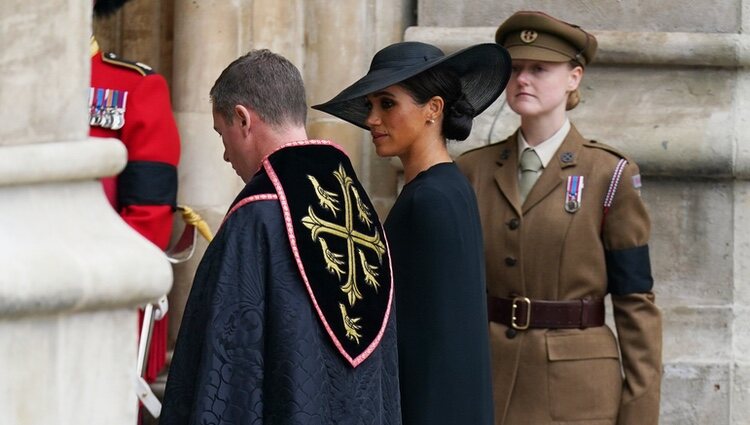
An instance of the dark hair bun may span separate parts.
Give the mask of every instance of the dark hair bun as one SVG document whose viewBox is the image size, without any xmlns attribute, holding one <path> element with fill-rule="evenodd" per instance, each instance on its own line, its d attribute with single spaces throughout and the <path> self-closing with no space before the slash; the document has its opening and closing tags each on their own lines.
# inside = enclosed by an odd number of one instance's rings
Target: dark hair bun
<svg viewBox="0 0 750 425">
<path fill-rule="evenodd" d="M 470 134 L 473 123 L 473 118 L 475 114 L 475 110 L 468 101 L 462 97 L 450 105 L 446 111 L 442 126 L 443 134 L 447 139 L 461 141 L 466 139 Z"/>
</svg>

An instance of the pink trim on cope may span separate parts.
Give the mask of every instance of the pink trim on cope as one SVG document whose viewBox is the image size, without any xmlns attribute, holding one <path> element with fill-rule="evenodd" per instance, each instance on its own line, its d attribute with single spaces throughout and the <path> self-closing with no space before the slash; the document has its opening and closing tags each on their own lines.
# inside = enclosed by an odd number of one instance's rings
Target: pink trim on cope
<svg viewBox="0 0 750 425">
<path fill-rule="evenodd" d="M 312 139 L 308 140 L 304 140 L 296 141 L 289 142 L 279 146 L 267 155 L 263 157 L 260 164 L 253 174 L 257 173 L 263 166 L 263 164 L 267 159 L 269 157 L 279 150 L 289 147 L 301 146 L 320 145 L 326 145 L 331 146 L 337 149 L 341 152 L 348 157 L 346 151 L 340 146 L 333 142 L 328 140 L 318 139 Z"/>
<path fill-rule="evenodd" d="M 274 153 L 282 149 L 289 147 L 321 145 L 331 146 L 341 151 L 344 155 L 348 157 L 347 153 L 346 153 L 342 147 L 333 142 L 328 140 L 323 140 L 311 139 L 309 140 L 305 140 L 289 142 L 278 147 L 264 158 L 262 162 L 263 162 Z"/>
<path fill-rule="evenodd" d="M 232 214 L 238 209 L 243 206 L 252 202 L 270 200 L 278 200 L 279 198 L 277 194 L 257 194 L 259 195 L 254 195 L 244 198 L 235 204 L 225 216 L 220 225 L 219 228 L 220 229 L 229 217 Z"/>
<path fill-rule="evenodd" d="M 278 198 L 282 208 L 288 236 L 293 255 L 314 307 L 326 331 L 337 349 L 341 354 L 352 366 L 356 367 L 369 357 L 379 344 L 385 331 L 390 314 L 394 294 L 392 265 L 388 254 L 388 260 L 390 271 L 390 295 L 384 319 L 380 329 L 372 343 L 356 358 L 352 358 L 344 349 L 341 343 L 329 325 L 316 299 L 305 271 L 296 241 L 290 210 L 284 190 L 278 177 L 268 159 L 269 155 L 263 159 L 262 164 L 277 191 Z M 288 147 L 319 145 L 327 145 L 336 148 L 348 157 L 345 151 L 339 146 L 332 142 L 325 140 L 307 140 L 288 143 L 282 146 L 275 151 Z M 382 232 L 387 248 L 388 244 L 384 232 Z"/>
</svg>

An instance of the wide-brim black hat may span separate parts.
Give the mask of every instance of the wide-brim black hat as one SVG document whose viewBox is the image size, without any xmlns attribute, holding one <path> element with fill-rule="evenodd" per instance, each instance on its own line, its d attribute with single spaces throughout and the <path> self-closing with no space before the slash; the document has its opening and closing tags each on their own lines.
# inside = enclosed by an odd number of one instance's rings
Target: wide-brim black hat
<svg viewBox="0 0 750 425">
<path fill-rule="evenodd" d="M 511 59 L 506 49 L 495 43 L 480 44 L 463 49 L 447 56 L 438 48 L 429 44 L 418 42 L 401 42 L 385 47 L 374 56 L 367 74 L 327 102 L 311 107 L 326 112 L 367 130 L 366 120 L 369 112 L 364 96 L 403 81 L 431 68 L 444 67 L 452 69 L 460 78 L 464 96 L 474 109 L 476 116 L 492 104 L 505 88 L 510 77 Z"/>
</svg>

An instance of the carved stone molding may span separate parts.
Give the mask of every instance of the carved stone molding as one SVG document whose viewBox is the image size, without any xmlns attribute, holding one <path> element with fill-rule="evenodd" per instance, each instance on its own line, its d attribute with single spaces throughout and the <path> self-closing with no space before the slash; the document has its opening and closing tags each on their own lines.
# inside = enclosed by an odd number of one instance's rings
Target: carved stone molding
<svg viewBox="0 0 750 425">
<path fill-rule="evenodd" d="M 0 157 L 0 186 L 21 185 L 53 181 L 62 181 L 83 180 L 115 175 L 125 166 L 127 152 L 119 140 L 86 139 L 78 141 L 29 144 L 3 147 Z"/>
<path fill-rule="evenodd" d="M 738 34 L 666 32 L 591 31 L 598 40 L 598 51 L 594 65 L 623 65 L 709 67 L 737 68 L 750 66 L 750 35 Z M 418 40 L 436 45 L 448 53 L 470 45 L 494 41 L 495 27 L 411 27 L 406 30 L 405 40 Z"/>
</svg>

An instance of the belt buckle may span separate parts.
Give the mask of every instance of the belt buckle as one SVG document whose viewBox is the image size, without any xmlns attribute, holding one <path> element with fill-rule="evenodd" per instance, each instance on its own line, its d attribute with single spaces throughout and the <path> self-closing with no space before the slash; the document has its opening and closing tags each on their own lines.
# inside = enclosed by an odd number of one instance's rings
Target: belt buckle
<svg viewBox="0 0 750 425">
<path fill-rule="evenodd" d="M 530 324 L 531 308 L 531 300 L 526 297 L 517 296 L 513 298 L 512 302 L 511 323 L 512 328 L 519 330 L 524 330 L 528 329 Z M 526 315 L 525 325 L 520 325 L 517 323 L 518 317 L 517 319 L 516 313 L 521 302 L 526 303 L 527 308 Z"/>
</svg>

